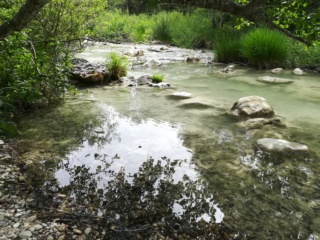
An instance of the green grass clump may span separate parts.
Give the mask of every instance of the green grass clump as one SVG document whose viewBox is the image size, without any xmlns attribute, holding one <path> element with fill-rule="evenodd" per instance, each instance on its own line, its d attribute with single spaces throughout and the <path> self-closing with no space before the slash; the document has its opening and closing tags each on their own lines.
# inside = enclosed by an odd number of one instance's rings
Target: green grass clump
<svg viewBox="0 0 320 240">
<path fill-rule="evenodd" d="M 171 42 L 172 39 L 170 27 L 171 25 L 171 20 L 169 14 L 168 14 L 164 12 L 160 12 L 155 18 L 155 22 L 152 28 L 153 33 L 153 37 L 158 40 L 166 42 Z"/>
<path fill-rule="evenodd" d="M 178 12 L 171 13 L 172 23 L 171 30 L 172 42 L 176 45 L 180 47 L 187 48 L 193 48 L 202 47 L 205 45 L 208 38 L 212 31 L 212 27 L 211 22 L 209 17 L 204 16 L 202 12 L 195 12 L 191 14 L 185 14 Z"/>
<path fill-rule="evenodd" d="M 241 47 L 241 51 L 244 57 L 248 60 L 249 64 L 260 69 L 265 69 L 275 67 L 279 67 L 284 66 L 288 53 L 287 42 L 287 38 L 282 34 L 276 31 L 273 31 L 266 28 L 259 28 L 250 32 L 242 38 Z"/>
<path fill-rule="evenodd" d="M 127 75 L 128 67 L 128 61 L 126 57 L 113 52 L 111 53 L 110 53 L 109 57 L 106 62 L 108 70 L 109 70 L 111 80 L 116 80 L 121 79 L 119 78 Z"/>
<path fill-rule="evenodd" d="M 221 62 L 227 63 L 234 62 L 243 62 L 243 58 L 241 54 L 241 40 L 240 40 L 243 33 L 240 31 L 233 28 L 226 28 L 224 29 L 219 29 L 215 32 L 214 37 L 214 46 L 215 60 Z"/>
<path fill-rule="evenodd" d="M 152 76 L 152 83 L 159 83 L 163 81 L 164 77 L 163 75 L 155 74 Z"/>
</svg>

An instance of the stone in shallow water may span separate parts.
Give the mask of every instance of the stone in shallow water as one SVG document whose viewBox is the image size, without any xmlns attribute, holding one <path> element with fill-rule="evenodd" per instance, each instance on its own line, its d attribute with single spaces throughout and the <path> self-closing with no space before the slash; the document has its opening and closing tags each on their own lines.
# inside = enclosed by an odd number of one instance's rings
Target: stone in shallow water
<svg viewBox="0 0 320 240">
<path fill-rule="evenodd" d="M 258 77 L 257 81 L 265 83 L 274 84 L 288 84 L 294 82 L 293 80 L 281 78 L 266 76 L 262 76 L 264 77 Z"/>
<path fill-rule="evenodd" d="M 231 109 L 231 111 L 232 115 L 237 116 L 241 116 L 253 118 L 261 118 L 270 117 L 274 116 L 274 112 L 272 108 L 268 103 L 265 98 L 258 96 L 249 96 L 241 98 L 236 102 L 235 102 Z"/>
<path fill-rule="evenodd" d="M 295 68 L 293 71 L 294 74 L 297 75 L 303 75 L 304 74 L 303 70 L 302 70 L 299 68 Z"/>
<path fill-rule="evenodd" d="M 284 153 L 284 154 L 291 153 L 306 153 L 310 152 L 308 146 L 299 143 L 291 142 L 281 139 L 265 138 L 263 139 L 258 139 L 256 143 L 259 149 L 269 152 Z"/>
<path fill-rule="evenodd" d="M 168 98 L 175 99 L 187 99 L 192 97 L 192 94 L 187 92 L 175 92 L 172 94 L 167 96 Z"/>
<path fill-rule="evenodd" d="M 275 68 L 271 70 L 272 73 L 277 74 L 282 73 L 283 72 L 283 68 Z"/>
</svg>

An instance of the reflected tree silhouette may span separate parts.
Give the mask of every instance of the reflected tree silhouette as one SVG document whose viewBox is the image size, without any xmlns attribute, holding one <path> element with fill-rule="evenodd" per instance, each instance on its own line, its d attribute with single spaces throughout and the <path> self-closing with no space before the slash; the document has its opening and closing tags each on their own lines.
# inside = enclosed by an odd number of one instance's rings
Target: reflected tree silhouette
<svg viewBox="0 0 320 240">
<path fill-rule="evenodd" d="M 208 191 L 204 181 L 191 181 L 186 174 L 178 183 L 172 178 L 175 171 L 175 166 L 179 166 L 184 160 L 171 160 L 165 157 L 157 161 L 151 158 L 144 162 L 137 173 L 126 175 L 124 169 L 114 172 L 108 169 L 109 164 L 105 162 L 94 172 L 84 165 L 72 167 L 65 163 L 64 168 L 70 175 L 70 184 L 60 189 L 60 194 L 65 194 L 66 198 L 62 200 L 55 196 L 52 201 L 42 201 L 43 209 L 51 209 L 51 214 L 55 214 L 62 221 L 68 221 L 72 219 L 83 224 L 91 220 L 106 231 L 106 239 L 161 239 L 161 236 L 170 239 L 182 239 L 178 236 L 188 239 L 198 237 L 198 239 L 228 239 L 233 236 L 224 224 L 215 223 L 215 211 L 213 197 Z M 211 220 L 205 221 L 203 216 L 208 216 Z M 109 180 L 105 181 L 107 175 Z M 55 210 L 51 207 L 55 205 Z"/>
</svg>

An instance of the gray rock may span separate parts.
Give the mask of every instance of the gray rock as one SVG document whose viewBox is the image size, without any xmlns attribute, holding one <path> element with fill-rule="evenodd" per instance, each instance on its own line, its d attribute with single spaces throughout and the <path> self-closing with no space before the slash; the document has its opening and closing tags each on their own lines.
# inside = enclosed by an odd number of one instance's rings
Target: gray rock
<svg viewBox="0 0 320 240">
<path fill-rule="evenodd" d="M 33 226 L 35 230 L 39 230 L 43 228 L 43 226 L 39 224 L 37 224 Z"/>
<path fill-rule="evenodd" d="M 265 139 L 261 139 L 257 140 L 256 144 L 258 148 L 264 151 L 277 153 L 292 154 L 297 153 L 304 154 L 309 152 L 309 148 L 305 145 L 299 143 L 291 142 L 282 139 L 264 138 Z"/>
<path fill-rule="evenodd" d="M 272 108 L 265 99 L 259 96 L 248 96 L 246 97 L 241 98 L 236 102 L 235 102 L 231 109 L 231 114 L 235 116 L 240 116 L 252 118 L 265 118 L 274 116 L 274 112 Z"/>
<path fill-rule="evenodd" d="M 271 84 L 288 84 L 294 82 L 293 80 L 281 78 L 266 76 L 262 76 L 264 77 L 258 77 L 257 81 Z"/>
<path fill-rule="evenodd" d="M 22 231 L 19 235 L 20 238 L 23 239 L 27 239 L 31 237 L 32 236 L 32 232 L 30 231 Z"/>
<path fill-rule="evenodd" d="M 143 75 L 145 76 L 142 76 L 136 79 L 136 82 L 138 86 L 144 85 L 148 85 L 152 80 L 152 77 L 148 75 Z"/>
<path fill-rule="evenodd" d="M 28 217 L 26 220 L 26 222 L 30 223 L 34 221 L 37 217 L 37 215 L 35 215 Z"/>
<path fill-rule="evenodd" d="M 149 87 L 160 88 L 169 88 L 170 86 L 170 84 L 168 83 L 162 82 L 160 83 L 149 83 L 148 85 Z"/>
</svg>

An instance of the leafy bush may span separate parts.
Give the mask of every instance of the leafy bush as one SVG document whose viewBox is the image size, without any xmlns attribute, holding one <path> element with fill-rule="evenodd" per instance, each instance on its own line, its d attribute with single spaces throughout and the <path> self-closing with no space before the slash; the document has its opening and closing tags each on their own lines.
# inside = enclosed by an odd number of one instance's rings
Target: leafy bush
<svg viewBox="0 0 320 240">
<path fill-rule="evenodd" d="M 152 82 L 155 83 L 159 83 L 163 81 L 164 77 L 163 75 L 155 74 L 152 76 Z"/>
<path fill-rule="evenodd" d="M 320 44 L 309 47 L 308 47 L 301 43 L 290 40 L 288 40 L 288 46 L 289 50 L 288 57 L 286 61 L 286 67 L 289 68 L 294 68 L 298 67 L 303 68 L 308 68 L 312 69 L 320 66 Z"/>
<path fill-rule="evenodd" d="M 244 60 L 241 54 L 241 43 L 240 39 L 242 35 L 242 33 L 240 30 L 236 30 L 232 28 L 228 28 L 220 29 L 216 30 L 214 36 L 214 46 L 215 60 L 221 62 L 229 63 L 230 62 L 243 62 Z"/>
<path fill-rule="evenodd" d="M 126 57 L 113 52 L 114 53 L 110 53 L 110 55 L 106 62 L 108 70 L 109 70 L 110 76 L 112 80 L 116 80 L 121 79 L 119 78 L 127 75 L 128 63 L 128 61 Z"/>
<path fill-rule="evenodd" d="M 266 28 L 259 28 L 250 32 L 242 38 L 241 47 L 241 51 L 244 57 L 248 60 L 251 65 L 256 67 L 260 69 L 263 68 L 268 68 L 284 66 L 285 61 L 287 57 L 288 52 L 287 43 L 287 38 L 282 34 L 276 31 L 273 31 Z"/>
</svg>

